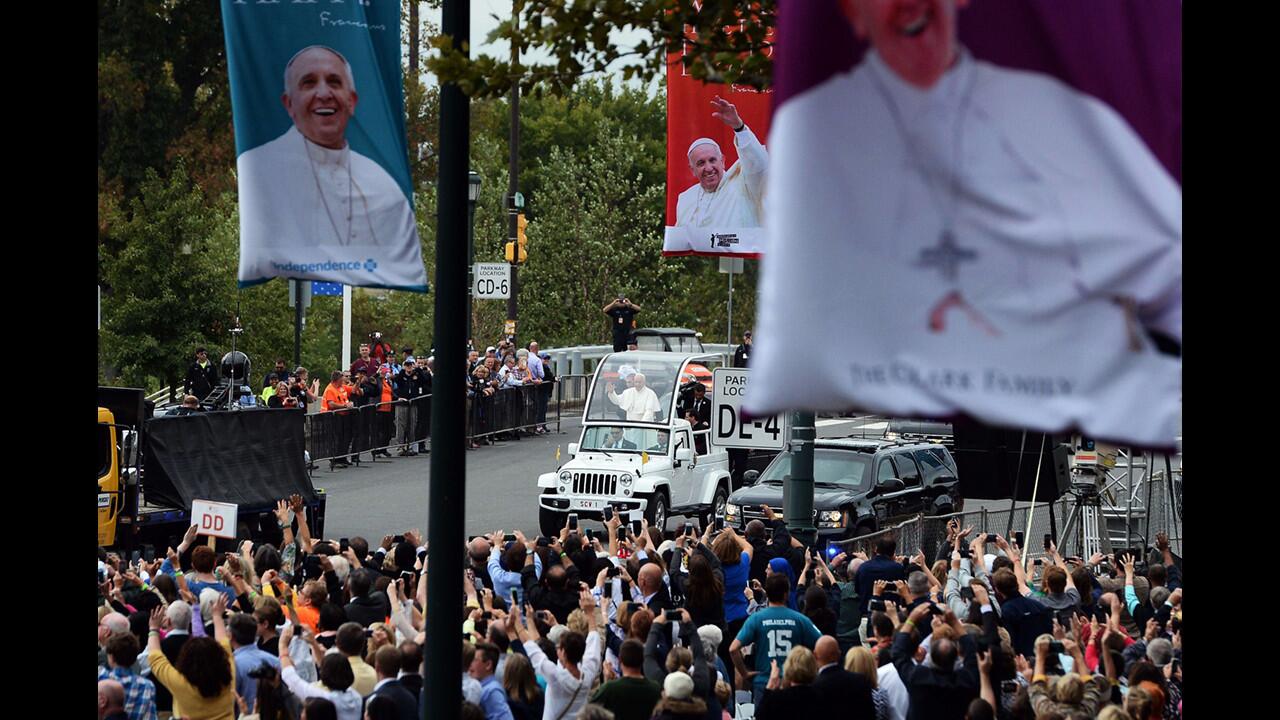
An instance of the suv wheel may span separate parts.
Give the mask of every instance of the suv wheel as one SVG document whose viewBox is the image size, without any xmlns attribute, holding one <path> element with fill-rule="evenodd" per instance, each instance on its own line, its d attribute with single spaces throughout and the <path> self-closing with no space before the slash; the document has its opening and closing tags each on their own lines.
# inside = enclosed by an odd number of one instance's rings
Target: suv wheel
<svg viewBox="0 0 1280 720">
<path fill-rule="evenodd" d="M 665 494 L 659 490 L 649 497 L 645 513 L 645 517 L 650 527 L 656 527 L 660 532 L 664 532 L 668 515 L 667 512 L 667 503 Z"/>
<path fill-rule="evenodd" d="M 717 485 L 716 491 L 712 501 L 712 510 L 701 518 L 703 527 L 708 527 L 713 523 L 715 517 L 723 517 L 728 497 L 728 492 L 724 484 L 722 483 Z"/>
<path fill-rule="evenodd" d="M 539 508 L 539 525 L 542 534 L 549 538 L 554 538 L 558 536 L 566 521 L 564 514 L 544 508 Z"/>
</svg>

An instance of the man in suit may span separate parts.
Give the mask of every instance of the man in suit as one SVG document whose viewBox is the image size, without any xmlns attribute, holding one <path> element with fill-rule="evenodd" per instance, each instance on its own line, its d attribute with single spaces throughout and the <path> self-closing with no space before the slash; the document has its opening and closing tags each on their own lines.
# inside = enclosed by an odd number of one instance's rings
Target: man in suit
<svg viewBox="0 0 1280 720">
<path fill-rule="evenodd" d="M 685 417 L 690 423 L 694 432 L 705 430 L 709 429 L 709 423 L 711 411 L 710 403 L 706 398 L 706 386 L 699 382 L 693 388 L 693 396 L 686 410 Z M 700 435 L 695 434 L 695 443 L 698 455 L 707 453 L 706 442 L 706 434 Z"/>
<path fill-rule="evenodd" d="M 944 621 L 959 639 L 958 646 L 965 659 L 964 667 L 957 670 L 957 642 L 947 637 L 934 635 L 929 645 L 929 665 L 915 663 L 914 653 L 919 641 L 913 637 L 911 630 L 917 626 L 921 634 L 930 634 L 928 620 L 932 603 L 917 605 L 895 636 L 891 650 L 892 661 L 909 695 L 909 712 L 907 720 L 961 720 L 965 716 L 969 703 L 979 695 L 979 677 L 976 644 L 950 609 L 945 612 Z"/>
<path fill-rule="evenodd" d="M 663 573 L 661 567 L 655 563 L 647 562 L 639 569 L 637 586 L 642 601 L 655 616 L 673 607 L 669 592 L 663 579 Z"/>
<path fill-rule="evenodd" d="M 407 640 L 399 646 L 402 657 L 401 666 L 398 681 L 414 698 L 418 698 L 423 686 L 423 678 L 421 673 L 423 660 L 422 647 L 412 640 Z"/>
<path fill-rule="evenodd" d="M 350 577 L 350 589 L 353 600 L 344 607 L 347 618 L 366 627 L 385 619 L 389 613 L 389 603 L 385 593 L 378 591 L 372 591 L 373 582 L 377 575 L 375 571 L 360 567 L 352 570 Z"/>
<path fill-rule="evenodd" d="M 838 712 L 841 716 L 857 720 L 875 720 L 875 710 L 872 698 L 872 689 L 869 679 L 861 675 L 847 671 L 840 666 L 841 655 L 838 642 L 833 636 L 823 635 L 815 645 L 814 654 L 819 667 L 818 674 L 812 685 L 819 690 L 820 704 L 826 714 L 833 716 Z"/>
<path fill-rule="evenodd" d="M 413 694 L 397 679 L 403 663 L 403 657 L 400 650 L 392 646 L 384 646 L 377 651 L 374 660 L 378 681 L 369 699 L 381 696 L 391 699 L 395 704 L 399 720 L 414 720 L 417 716 L 418 704 Z"/>
<path fill-rule="evenodd" d="M 623 434 L 623 429 L 619 427 L 611 427 L 608 435 L 603 444 L 603 449 L 626 449 L 633 450 L 637 449 L 635 443 L 625 440 Z"/>
</svg>

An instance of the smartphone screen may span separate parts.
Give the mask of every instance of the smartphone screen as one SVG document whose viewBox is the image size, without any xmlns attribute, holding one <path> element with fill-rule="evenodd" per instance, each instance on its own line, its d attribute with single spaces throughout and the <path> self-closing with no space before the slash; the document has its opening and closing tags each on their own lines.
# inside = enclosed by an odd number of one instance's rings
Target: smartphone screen
<svg viewBox="0 0 1280 720">
<path fill-rule="evenodd" d="M 614 513 L 612 506 L 606 505 L 603 509 L 603 517 L 605 522 L 608 522 L 612 520 Z"/>
<path fill-rule="evenodd" d="M 632 530 L 633 535 L 638 536 L 642 533 L 643 529 L 642 520 L 632 520 L 631 524 Z"/>
<path fill-rule="evenodd" d="M 504 542 L 512 542 L 516 540 L 516 536 L 512 533 L 504 534 Z"/>
<path fill-rule="evenodd" d="M 339 543 L 339 549 L 341 553 L 345 553 L 349 547 L 349 538 L 340 538 Z"/>
<path fill-rule="evenodd" d="M 695 528 L 692 522 L 685 522 L 684 532 L 685 536 L 690 537 L 695 534 Z"/>
<path fill-rule="evenodd" d="M 584 536 L 587 541 L 591 542 L 593 538 L 593 532 L 591 528 L 585 528 L 583 532 L 584 532 Z"/>
<path fill-rule="evenodd" d="M 570 513 L 568 516 L 568 528 L 571 530 L 576 530 L 578 527 L 578 515 L 575 513 Z"/>
<path fill-rule="evenodd" d="M 1043 548 L 1046 552 L 1049 551 L 1053 538 L 1052 534 L 1045 534 L 1043 537 Z"/>
<path fill-rule="evenodd" d="M 666 620 L 671 621 L 679 621 L 683 618 L 680 610 L 674 609 L 668 609 L 664 611 L 664 616 Z"/>
<path fill-rule="evenodd" d="M 1016 531 L 1014 534 L 1014 541 L 1016 546 L 1021 549 L 1025 547 L 1024 543 L 1025 535 L 1024 531 Z"/>
<path fill-rule="evenodd" d="M 725 518 L 722 516 L 717 516 L 714 522 L 714 526 L 715 530 L 719 531 L 725 529 Z"/>
</svg>

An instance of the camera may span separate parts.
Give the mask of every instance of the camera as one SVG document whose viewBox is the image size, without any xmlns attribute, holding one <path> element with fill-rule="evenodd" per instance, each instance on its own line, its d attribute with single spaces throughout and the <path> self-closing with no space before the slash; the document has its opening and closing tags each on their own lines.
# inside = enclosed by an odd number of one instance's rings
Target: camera
<svg viewBox="0 0 1280 720">
<path fill-rule="evenodd" d="M 605 522 L 609 522 L 613 519 L 614 511 L 612 505 L 606 505 L 603 509 L 603 518 Z"/>
<path fill-rule="evenodd" d="M 578 529 L 578 515 L 575 513 L 570 513 L 568 516 L 568 529 L 572 531 Z"/>
</svg>

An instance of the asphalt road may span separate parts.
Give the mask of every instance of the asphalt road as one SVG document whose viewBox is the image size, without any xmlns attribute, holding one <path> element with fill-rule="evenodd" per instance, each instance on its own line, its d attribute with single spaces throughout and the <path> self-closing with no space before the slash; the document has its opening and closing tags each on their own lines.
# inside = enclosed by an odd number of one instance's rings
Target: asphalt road
<svg viewBox="0 0 1280 720">
<path fill-rule="evenodd" d="M 328 497 L 325 535 L 334 538 L 361 535 L 374 542 L 384 534 L 395 534 L 414 527 L 427 533 L 430 455 L 420 455 L 413 457 L 382 459 L 375 463 L 329 472 L 326 462 L 312 476 L 314 486 L 325 490 Z M 510 532 L 517 528 L 529 535 L 537 532 L 536 478 L 538 474 L 556 469 L 555 448 L 560 447 L 564 461 L 567 445 L 578 440 L 580 420 L 562 421 L 561 432 L 535 436 L 524 436 L 518 441 L 500 441 L 465 454 L 467 479 L 465 526 L 467 535 L 487 533 L 500 528 Z"/>
<path fill-rule="evenodd" d="M 312 475 L 314 485 L 327 491 L 326 536 L 331 538 L 363 536 L 375 543 L 383 534 L 396 534 L 413 527 L 427 533 L 430 462 L 428 454 L 414 457 L 381 459 L 376 463 L 329 472 L 325 463 Z M 518 529 L 531 536 L 537 533 L 536 475 L 557 469 L 556 448 L 561 448 L 562 461 L 567 460 L 567 445 L 578 440 L 581 425 L 579 419 L 563 420 L 560 434 L 528 436 L 466 452 L 467 489 L 464 526 L 467 535 L 484 534 L 500 529 L 510 532 Z M 825 421 L 833 433 L 864 426 L 874 433 L 878 419 Z M 1008 509 L 1008 500 L 966 500 L 965 509 Z M 673 528 L 684 520 L 671 518 L 667 526 Z"/>
</svg>

